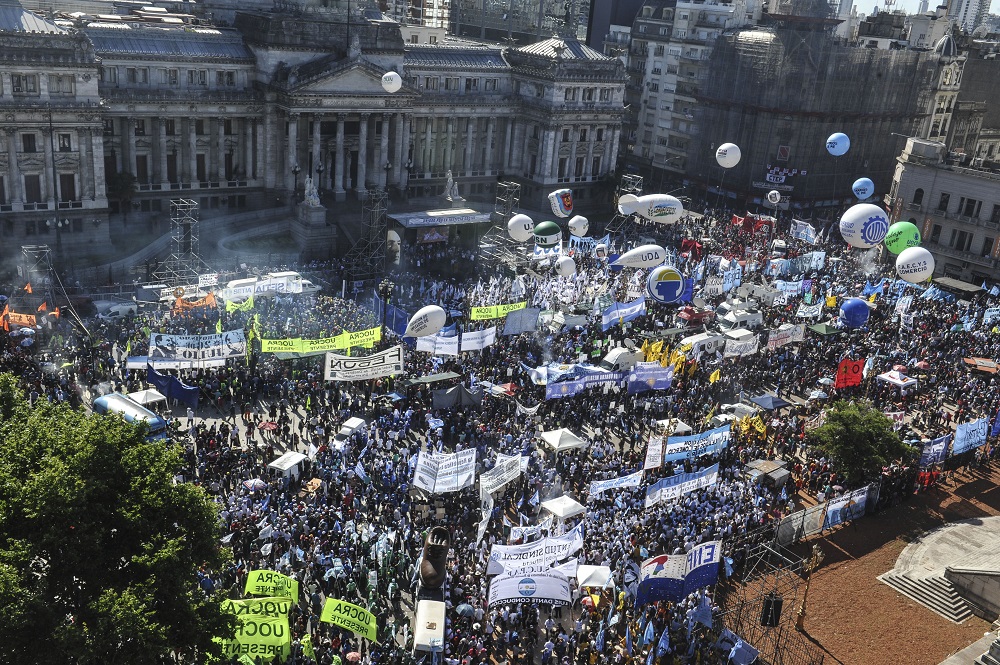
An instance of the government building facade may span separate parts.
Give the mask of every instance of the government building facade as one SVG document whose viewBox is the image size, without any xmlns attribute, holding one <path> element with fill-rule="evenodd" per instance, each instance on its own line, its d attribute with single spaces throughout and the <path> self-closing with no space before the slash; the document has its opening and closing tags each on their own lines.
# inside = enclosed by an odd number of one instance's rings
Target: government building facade
<svg viewBox="0 0 1000 665">
<path fill-rule="evenodd" d="M 123 216 L 131 223 L 149 223 L 149 232 L 165 232 L 170 199 L 194 199 L 208 215 L 287 205 L 300 197 L 308 176 L 327 202 L 366 198 L 370 189 L 388 189 L 391 195 L 417 197 L 441 194 L 450 171 L 463 197 L 489 201 L 498 178 L 522 183 L 521 206 L 546 209 L 548 192 L 571 187 L 581 211 L 606 200 L 606 176 L 615 169 L 622 124 L 625 72 L 620 60 L 601 54 L 573 38 L 554 37 L 518 49 L 445 37 L 434 43 L 405 43 L 398 24 L 376 13 L 347 12 L 347 3 L 283 3 L 281 10 L 236 12 L 232 27 L 218 27 L 191 15 L 146 11 L 124 16 L 38 16 L 11 0 L 0 0 L 0 56 L 3 60 L 0 105 L 5 133 L 0 152 L 0 235 L 8 252 L 24 244 L 82 245 L 109 242 Z M 381 76 L 390 70 L 402 74 L 403 87 L 393 94 L 382 89 Z"/>
</svg>

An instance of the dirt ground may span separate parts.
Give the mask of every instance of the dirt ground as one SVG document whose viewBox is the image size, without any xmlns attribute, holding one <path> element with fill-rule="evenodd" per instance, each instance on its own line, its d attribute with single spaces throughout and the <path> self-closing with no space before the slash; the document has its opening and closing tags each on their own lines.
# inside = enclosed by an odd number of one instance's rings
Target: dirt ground
<svg viewBox="0 0 1000 665">
<path fill-rule="evenodd" d="M 1000 468 L 992 469 L 960 475 L 949 486 L 911 497 L 907 502 L 849 525 L 818 540 L 826 555 L 821 568 L 814 574 L 807 606 L 806 630 L 810 638 L 826 652 L 825 664 L 858 665 L 935 665 L 983 636 L 991 625 L 975 616 L 958 625 L 912 601 L 875 578 L 890 569 L 906 545 L 927 530 L 948 522 L 979 517 L 1000 515 Z"/>
</svg>

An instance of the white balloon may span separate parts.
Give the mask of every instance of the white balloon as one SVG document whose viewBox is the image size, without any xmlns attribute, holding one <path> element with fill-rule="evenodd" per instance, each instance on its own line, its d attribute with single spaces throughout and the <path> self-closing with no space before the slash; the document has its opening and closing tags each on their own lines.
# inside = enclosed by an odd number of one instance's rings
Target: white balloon
<svg viewBox="0 0 1000 665">
<path fill-rule="evenodd" d="M 725 143 L 720 145 L 716 152 L 716 159 L 719 165 L 727 169 L 735 167 L 741 161 L 741 150 L 736 144 L 730 143 Z"/>
<path fill-rule="evenodd" d="M 390 93 L 394 93 L 400 90 L 402 86 L 402 78 L 396 71 L 391 71 L 384 74 L 381 80 L 383 89 Z"/>
<path fill-rule="evenodd" d="M 834 156 L 841 156 L 847 153 L 850 148 L 850 139 L 846 134 L 838 132 L 828 137 L 826 144 L 826 147 L 829 153 Z"/>
<path fill-rule="evenodd" d="M 847 210 L 841 218 L 839 227 L 842 235 L 847 242 L 854 247 L 864 249 L 873 247 L 882 241 L 885 237 L 889 227 L 888 215 L 879 207 L 873 204 L 861 203 L 853 206 Z"/>
<path fill-rule="evenodd" d="M 600 243 L 595 246 L 593 254 L 595 258 L 603 259 L 607 257 L 607 245 L 603 243 Z"/>
<path fill-rule="evenodd" d="M 507 224 L 508 233 L 512 239 L 518 242 L 525 242 L 533 237 L 534 223 L 530 217 L 524 214 L 515 214 L 510 219 Z"/>
<path fill-rule="evenodd" d="M 621 255 L 611 264 L 617 266 L 623 266 L 641 268 L 647 268 L 656 266 L 662 263 L 666 257 L 666 253 L 663 247 L 652 244 L 637 247 Z"/>
<path fill-rule="evenodd" d="M 780 203 L 781 199 L 781 193 L 776 190 L 770 190 L 767 195 L 767 200 L 771 203 L 776 205 L 776 204 Z"/>
<path fill-rule="evenodd" d="M 568 227 L 572 235 L 578 237 L 585 237 L 589 229 L 589 220 L 585 217 L 578 215 L 576 215 L 569 220 Z"/>
<path fill-rule="evenodd" d="M 571 276 L 576 273 L 576 266 L 574 261 L 571 257 L 563 256 L 558 259 L 555 266 L 555 270 L 558 275 L 565 277 Z"/>
<path fill-rule="evenodd" d="M 672 224 L 677 222 L 684 213 L 683 204 L 675 197 L 663 194 L 655 194 L 640 196 L 625 194 L 619 198 L 618 204 L 619 212 L 627 215 L 635 213 L 648 220 L 665 224 Z"/>
<path fill-rule="evenodd" d="M 420 309 L 411 317 L 403 334 L 404 337 L 421 337 L 435 334 L 442 329 L 446 322 L 447 315 L 443 308 L 437 305 L 429 305 Z"/>
<path fill-rule="evenodd" d="M 899 254 L 896 260 L 896 269 L 900 278 L 911 283 L 919 283 L 931 277 L 935 268 L 935 261 L 933 255 L 926 248 L 917 246 L 905 249 Z"/>
</svg>

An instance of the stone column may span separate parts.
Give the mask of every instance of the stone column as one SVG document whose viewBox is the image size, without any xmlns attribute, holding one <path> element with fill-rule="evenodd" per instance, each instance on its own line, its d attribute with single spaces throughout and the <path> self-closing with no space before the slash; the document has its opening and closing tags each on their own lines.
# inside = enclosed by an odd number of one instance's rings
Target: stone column
<svg viewBox="0 0 1000 665">
<path fill-rule="evenodd" d="M 194 187 L 199 184 L 199 179 L 197 169 L 197 120 L 193 117 L 188 119 L 188 144 L 189 148 L 188 153 L 188 169 L 189 183 Z"/>
<path fill-rule="evenodd" d="M 368 127 L 370 119 L 370 113 L 362 113 L 360 117 L 359 134 L 359 145 L 356 189 L 359 199 L 364 199 L 367 195 L 366 183 L 367 171 L 367 159 Z"/>
<path fill-rule="evenodd" d="M 475 143 L 477 131 L 477 120 L 476 116 L 470 116 L 467 121 L 467 135 L 463 161 L 464 161 L 463 168 L 467 175 L 473 171 L 479 169 L 475 169 L 473 148 Z"/>
<path fill-rule="evenodd" d="M 242 167 L 245 180 L 250 180 L 254 178 L 254 119 L 250 117 L 246 117 L 242 119 L 243 139 L 243 144 Z"/>
<path fill-rule="evenodd" d="M 78 131 L 78 139 L 81 187 L 80 196 L 81 200 L 94 199 L 93 184 L 93 162 L 91 154 L 91 129 L 87 127 L 81 127 Z"/>
<path fill-rule="evenodd" d="M 593 126 L 588 126 L 587 156 L 585 160 L 583 173 L 585 178 L 589 182 L 595 174 L 592 173 L 592 168 L 595 145 L 595 130 Z"/>
<path fill-rule="evenodd" d="M 162 190 L 170 190 L 170 185 L 168 176 L 167 157 L 166 118 L 160 117 L 158 120 L 158 163 L 159 171 L 158 175 Z"/>
<path fill-rule="evenodd" d="M 569 178 L 571 185 L 575 182 L 576 174 L 575 166 L 579 134 L 573 134 L 573 132 L 579 132 L 579 127 L 572 127 L 571 130 L 570 152 L 567 164 L 567 172 L 566 176 Z"/>
<path fill-rule="evenodd" d="M 227 180 L 225 166 L 226 141 L 225 136 L 225 118 L 220 117 L 216 119 L 216 177 L 219 182 L 224 182 Z"/>
<path fill-rule="evenodd" d="M 393 165 L 392 176 L 392 182 L 398 186 L 400 186 L 402 170 L 403 170 L 406 157 L 403 152 L 403 126 L 406 121 L 402 113 L 398 112 L 394 117 L 394 132 L 393 136 L 394 142 L 394 147 L 392 161 Z"/>
<path fill-rule="evenodd" d="M 425 178 L 429 178 L 430 174 L 433 170 L 432 162 L 434 155 L 432 143 L 432 130 L 433 116 L 424 119 L 424 139 L 422 163 L 425 174 Z"/>
<path fill-rule="evenodd" d="M 552 156 L 555 139 L 555 128 L 547 127 L 543 127 L 541 146 L 537 171 L 538 180 L 544 183 L 550 178 L 551 172 L 551 168 Z"/>
<path fill-rule="evenodd" d="M 11 197 L 11 201 L 15 210 L 20 210 L 24 201 L 23 186 L 18 160 L 18 147 L 17 143 L 18 131 L 16 127 L 6 127 L 7 141 L 9 185 L 8 185 Z"/>
<path fill-rule="evenodd" d="M 95 129 L 90 132 L 90 147 L 91 163 L 93 170 L 94 196 L 95 206 L 99 208 L 107 207 L 106 177 L 105 170 L 104 155 L 103 132 L 98 129 Z"/>
<path fill-rule="evenodd" d="M 402 191 L 407 187 L 409 171 L 413 164 L 408 164 L 411 158 L 410 153 L 411 129 L 412 116 L 403 116 L 402 123 L 402 137 L 399 142 L 400 150 L 400 156 L 398 160 L 400 165 L 398 180 L 398 186 Z"/>
<path fill-rule="evenodd" d="M 125 131 L 122 138 L 122 172 L 126 172 L 134 175 L 136 170 L 134 157 L 135 135 L 135 124 L 133 118 L 125 118 L 123 121 Z"/>
<path fill-rule="evenodd" d="M 377 166 L 378 170 L 378 181 L 381 189 L 385 189 L 388 183 L 387 180 L 388 173 L 385 168 L 386 164 L 390 162 L 389 148 L 389 136 L 390 124 L 392 116 L 385 112 L 382 116 L 380 139 L 379 162 Z"/>
<path fill-rule="evenodd" d="M 511 153 L 512 145 L 513 119 L 509 118 L 506 123 L 505 131 L 504 148 L 500 165 L 498 170 L 505 170 L 512 162 Z"/>
<path fill-rule="evenodd" d="M 347 198 L 344 186 L 345 178 L 345 164 L 344 143 L 345 121 L 345 114 L 339 113 L 337 117 L 336 150 L 335 157 L 334 192 L 336 201 L 343 201 Z"/>
<path fill-rule="evenodd" d="M 453 144 L 455 129 L 455 120 L 453 116 L 449 116 L 447 123 L 447 130 L 444 150 L 443 154 L 444 158 L 442 171 L 446 171 L 453 168 L 454 164 Z"/>
<path fill-rule="evenodd" d="M 252 157 L 253 171 L 253 178 L 258 181 L 263 181 L 266 177 L 267 169 L 265 160 L 266 158 L 266 139 L 265 135 L 268 122 L 268 114 L 265 114 L 264 118 L 260 121 L 252 119 L 254 133 L 255 147 L 255 153 Z"/>
<path fill-rule="evenodd" d="M 54 172 L 54 156 L 52 146 L 52 129 L 45 127 L 42 129 L 44 148 L 44 167 L 42 179 L 45 184 L 43 193 L 50 209 L 56 209 L 56 184 L 53 178 L 58 176 Z"/>
<path fill-rule="evenodd" d="M 297 166 L 301 169 L 299 164 L 297 151 L 298 147 L 298 125 L 299 115 L 294 113 L 288 115 L 288 127 L 287 138 L 288 144 L 287 155 L 286 188 L 291 190 L 295 188 L 295 176 L 292 170 Z"/>
<path fill-rule="evenodd" d="M 609 162 L 603 166 L 606 170 L 610 170 L 614 168 L 616 164 L 620 141 L 621 127 L 619 126 L 614 129 L 612 137 L 611 146 L 610 150 L 611 152 Z"/>
<path fill-rule="evenodd" d="M 318 114 L 312 114 L 312 121 L 311 150 L 311 174 L 314 179 L 317 189 L 321 189 L 323 184 L 316 179 L 318 178 L 317 169 L 321 163 L 321 116 Z"/>
<path fill-rule="evenodd" d="M 493 144 L 495 132 L 496 120 L 496 116 L 489 116 L 487 123 L 487 133 L 485 151 L 485 162 L 483 170 L 487 175 L 491 174 L 494 170 L 494 151 Z"/>
</svg>

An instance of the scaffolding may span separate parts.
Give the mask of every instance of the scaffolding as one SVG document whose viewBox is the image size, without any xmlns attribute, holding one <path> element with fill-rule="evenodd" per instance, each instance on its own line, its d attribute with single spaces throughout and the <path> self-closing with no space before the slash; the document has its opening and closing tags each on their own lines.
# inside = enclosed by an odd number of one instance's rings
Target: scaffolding
<svg viewBox="0 0 1000 665">
<path fill-rule="evenodd" d="M 370 189 L 361 214 L 365 233 L 349 250 L 344 259 L 345 270 L 350 280 L 357 282 L 376 279 L 385 274 L 386 268 L 387 238 L 387 216 L 388 198 L 387 191 L 383 189 Z"/>
<path fill-rule="evenodd" d="M 171 253 L 158 267 L 153 274 L 154 279 L 171 287 L 185 286 L 198 283 L 198 275 L 205 272 L 211 272 L 211 268 L 203 261 L 199 254 L 199 203 L 189 199 L 172 199 L 170 203 L 171 238 Z"/>
<path fill-rule="evenodd" d="M 521 184 L 514 182 L 504 181 L 498 182 L 494 209 L 490 217 L 492 224 L 490 228 L 478 242 L 477 261 L 493 270 L 508 269 L 516 274 L 518 267 L 526 267 L 529 262 L 525 248 L 510 237 L 507 227 L 507 223 L 513 215 L 518 214 L 521 191 Z"/>
<path fill-rule="evenodd" d="M 16 310 L 33 312 L 41 302 L 47 302 L 50 306 L 55 307 L 54 291 L 56 276 L 52 263 L 52 249 L 47 245 L 25 245 L 21 247 L 22 261 L 19 271 L 26 284 L 32 284 L 32 294 L 22 291 L 16 291 L 12 295 L 11 307 Z"/>
<path fill-rule="evenodd" d="M 618 206 L 618 200 L 622 195 L 627 194 L 638 196 L 642 195 L 644 180 L 642 176 L 633 174 L 625 174 L 621 178 L 615 192 L 613 204 L 614 216 L 607 226 L 607 232 L 614 234 L 619 234 L 629 239 L 635 228 L 633 215 L 625 215 L 620 212 Z"/>
</svg>

